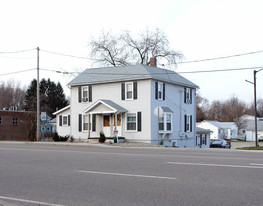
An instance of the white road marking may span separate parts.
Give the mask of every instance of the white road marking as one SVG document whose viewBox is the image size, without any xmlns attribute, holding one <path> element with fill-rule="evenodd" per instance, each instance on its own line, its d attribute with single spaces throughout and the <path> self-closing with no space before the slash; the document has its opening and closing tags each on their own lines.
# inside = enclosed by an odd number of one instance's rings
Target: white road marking
<svg viewBox="0 0 263 206">
<path fill-rule="evenodd" d="M 49 203 L 36 201 L 23 199 L 14 198 L 10 197 L 0 196 L 0 199 L 9 200 L 22 202 L 27 203 L 42 205 L 53 206 L 64 206 L 66 205 L 62 205 Z"/>
<path fill-rule="evenodd" d="M 149 178 L 160 179 L 175 180 L 177 179 L 173 177 L 167 177 L 157 176 L 143 175 L 131 174 L 115 173 L 104 172 L 94 171 L 89 171 L 79 170 L 76 172 L 84 173 L 97 174 L 108 175 L 121 176 L 136 177 Z"/>
<path fill-rule="evenodd" d="M 254 163 L 250 163 L 250 165 L 252 165 L 263 166 L 263 164 Z"/>
<path fill-rule="evenodd" d="M 259 169 L 263 169 L 263 164 L 261 167 L 257 166 L 251 166 L 235 165 L 230 165 L 216 164 L 212 164 L 196 163 L 191 163 L 175 162 L 165 162 L 168 164 L 184 165 L 189 165 L 204 166 L 219 167 L 224 167 L 239 168 L 248 168 Z"/>
</svg>

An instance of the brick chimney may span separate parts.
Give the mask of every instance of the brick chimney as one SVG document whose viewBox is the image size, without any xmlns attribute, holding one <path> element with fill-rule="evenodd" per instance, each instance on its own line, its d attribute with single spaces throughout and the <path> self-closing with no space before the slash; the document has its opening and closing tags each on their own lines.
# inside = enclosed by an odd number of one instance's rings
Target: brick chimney
<svg viewBox="0 0 263 206">
<path fill-rule="evenodd" d="M 150 66 L 155 67 L 157 66 L 157 61 L 156 57 L 151 57 L 150 60 Z"/>
</svg>

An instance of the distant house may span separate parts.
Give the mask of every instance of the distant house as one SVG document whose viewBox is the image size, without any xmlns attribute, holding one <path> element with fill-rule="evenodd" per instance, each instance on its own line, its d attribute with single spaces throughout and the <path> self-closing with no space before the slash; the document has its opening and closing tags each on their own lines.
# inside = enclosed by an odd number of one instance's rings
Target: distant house
<svg viewBox="0 0 263 206">
<path fill-rule="evenodd" d="M 35 122 L 35 114 L 34 112 L 24 111 L 10 110 L 4 109 L 6 110 L 0 110 L 0 139 L 3 140 L 33 140 L 31 139 L 35 137 L 35 131 L 36 127 Z"/>
<path fill-rule="evenodd" d="M 52 135 L 52 133 L 56 132 L 56 125 L 54 124 L 52 124 L 52 120 L 50 116 L 48 116 L 45 112 L 41 112 L 40 119 L 40 133 L 41 137 L 51 137 Z"/>
<path fill-rule="evenodd" d="M 242 128 L 240 128 L 238 136 L 240 137 L 238 138 L 244 140 L 249 141 L 255 141 L 255 135 L 256 137 L 255 128 L 255 117 L 253 116 L 247 115 L 242 116 L 243 124 Z M 263 118 L 257 118 L 257 131 L 258 137 L 261 136 L 263 136 Z"/>
<path fill-rule="evenodd" d="M 212 131 L 212 133 L 210 137 L 210 139 L 237 139 L 237 135 L 238 129 L 235 123 L 233 122 L 223 122 L 207 120 L 205 120 L 197 124 L 197 127 L 205 129 L 208 129 Z"/>
<path fill-rule="evenodd" d="M 112 138 L 116 135 L 129 141 L 147 142 L 155 144 L 163 144 L 168 146 L 189 147 L 195 147 L 196 109 L 196 90 L 198 86 L 180 75 L 173 71 L 159 68 L 152 64 L 152 66 L 140 65 L 87 69 L 69 83 L 71 91 L 71 105 L 64 108 L 54 113 L 57 119 L 57 130 L 59 135 L 65 135 L 70 134 L 73 138 L 83 140 L 95 139 L 99 137 L 100 132 L 103 132 L 108 139 Z"/>
<path fill-rule="evenodd" d="M 210 146 L 210 135 L 211 131 L 209 129 L 205 129 L 198 127 L 196 127 L 196 147 L 205 148 L 209 148 Z"/>
</svg>

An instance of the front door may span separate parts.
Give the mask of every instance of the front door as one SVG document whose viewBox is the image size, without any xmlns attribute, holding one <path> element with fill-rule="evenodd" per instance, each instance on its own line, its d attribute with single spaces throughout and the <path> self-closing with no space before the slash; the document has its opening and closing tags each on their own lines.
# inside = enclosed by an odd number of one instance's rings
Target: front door
<svg viewBox="0 0 263 206">
<path fill-rule="evenodd" d="M 122 136 L 122 128 L 121 121 L 122 117 L 121 119 L 122 115 L 121 114 L 117 114 L 117 128 L 116 128 L 118 131 L 118 136 Z M 114 116 L 114 131 L 115 129 L 115 123 L 116 125 L 115 114 Z"/>
<path fill-rule="evenodd" d="M 111 128 L 110 130 L 111 126 L 110 128 L 111 123 L 110 125 L 111 121 L 110 120 L 110 115 L 103 115 L 103 131 L 106 137 L 110 137 L 111 135 L 111 130 L 110 132 Z"/>
</svg>

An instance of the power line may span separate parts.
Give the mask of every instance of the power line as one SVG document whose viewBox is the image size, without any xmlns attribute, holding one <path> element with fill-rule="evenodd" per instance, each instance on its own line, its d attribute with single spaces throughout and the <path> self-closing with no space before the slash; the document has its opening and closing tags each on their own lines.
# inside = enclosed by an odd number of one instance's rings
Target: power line
<svg viewBox="0 0 263 206">
<path fill-rule="evenodd" d="M 14 74 L 21 73 L 34 70 L 36 69 L 26 69 L 28 70 L 23 70 L 9 73 L 1 74 L 0 75 L 1 76 L 11 75 Z"/>
<path fill-rule="evenodd" d="M 238 54 L 231 55 L 227 56 L 224 56 L 212 58 L 202 59 L 198 60 L 194 60 L 182 62 L 175 63 L 178 64 L 193 63 L 201 62 L 205 61 L 209 61 L 223 59 L 237 57 L 241 56 L 250 55 L 254 54 L 261 53 L 263 52 L 263 50 L 258 50 L 260 51 L 254 51 L 246 53 Z"/>
<path fill-rule="evenodd" d="M 22 53 L 30 51 L 35 50 L 35 48 L 33 49 L 29 49 L 17 51 L 6 51 L 2 52 L 0 51 L 1 54 L 5 54 L 18 53 Z"/>
<path fill-rule="evenodd" d="M 96 60 L 98 59 L 94 59 L 85 57 L 78 56 L 67 54 L 60 53 L 51 51 L 43 50 L 41 48 L 41 51 L 48 53 L 54 54 L 57 55 L 69 57 L 82 59 L 91 60 Z"/>
</svg>

